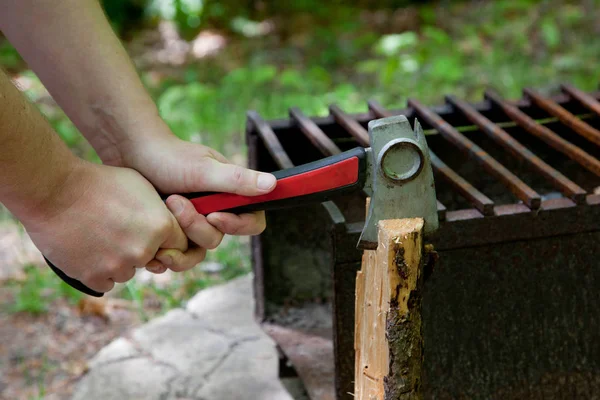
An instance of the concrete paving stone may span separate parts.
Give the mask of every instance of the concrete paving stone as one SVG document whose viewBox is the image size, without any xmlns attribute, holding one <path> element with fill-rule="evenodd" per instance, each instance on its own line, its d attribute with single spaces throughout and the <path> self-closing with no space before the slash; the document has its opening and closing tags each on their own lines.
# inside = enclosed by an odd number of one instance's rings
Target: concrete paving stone
<svg viewBox="0 0 600 400">
<path fill-rule="evenodd" d="M 164 316 L 148 323 L 132 332 L 132 338 L 144 351 L 150 354 L 156 360 L 160 360 L 176 367 L 181 373 L 196 376 L 203 376 L 216 366 L 229 350 L 231 340 L 223 335 L 207 330 L 205 323 L 193 317 L 188 313 L 180 309 L 170 311 Z"/>
<path fill-rule="evenodd" d="M 186 308 L 189 312 L 193 313 L 196 317 L 216 329 L 223 330 L 226 334 L 241 337 L 259 334 L 260 328 L 254 318 L 254 304 L 252 288 L 252 275 L 250 274 L 234 279 L 226 284 L 202 291 L 197 294 L 187 303 Z"/>
<path fill-rule="evenodd" d="M 146 358 L 135 358 L 118 362 L 105 364 L 92 369 L 78 384 L 72 400 L 165 400 L 164 394 L 170 392 L 169 383 L 177 374 L 176 370 L 168 366 L 157 364 Z"/>
<path fill-rule="evenodd" d="M 254 305 L 252 294 L 252 275 L 247 275 L 223 285 L 203 290 L 187 303 L 187 310 L 176 309 L 136 329 L 128 336 L 114 341 L 98 353 L 90 363 L 90 371 L 77 386 L 73 400 L 101 399 L 106 400 L 120 399 L 169 400 L 173 399 L 216 400 L 294 400 L 278 377 L 278 356 L 274 342 L 253 319 Z"/>
<path fill-rule="evenodd" d="M 238 399 L 273 400 L 294 400 L 277 378 L 278 374 L 278 357 L 271 341 L 264 338 L 255 340 L 243 341 L 234 346 L 232 351 L 219 367 L 214 370 L 206 384 L 200 388 L 196 394 L 196 398 L 207 399 L 234 400 Z"/>
<path fill-rule="evenodd" d="M 88 368 L 94 368 L 102 364 L 135 357 L 140 355 L 140 353 L 130 341 L 124 338 L 118 338 L 112 342 L 98 352 L 88 364 Z"/>
</svg>

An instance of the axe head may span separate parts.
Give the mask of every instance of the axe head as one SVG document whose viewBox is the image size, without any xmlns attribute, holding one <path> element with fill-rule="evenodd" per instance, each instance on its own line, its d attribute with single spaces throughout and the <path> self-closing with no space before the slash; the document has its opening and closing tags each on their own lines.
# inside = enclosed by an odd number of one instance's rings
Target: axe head
<svg viewBox="0 0 600 400">
<path fill-rule="evenodd" d="M 437 204 L 433 176 L 428 148 L 424 134 L 419 122 L 415 119 L 414 130 L 405 116 L 399 115 L 370 121 L 368 127 L 371 146 L 367 151 L 367 174 L 365 192 L 371 198 L 366 221 L 358 243 L 359 249 L 377 249 L 378 221 L 385 220 L 416 217 L 423 218 L 425 234 L 435 231 L 438 227 Z"/>
</svg>

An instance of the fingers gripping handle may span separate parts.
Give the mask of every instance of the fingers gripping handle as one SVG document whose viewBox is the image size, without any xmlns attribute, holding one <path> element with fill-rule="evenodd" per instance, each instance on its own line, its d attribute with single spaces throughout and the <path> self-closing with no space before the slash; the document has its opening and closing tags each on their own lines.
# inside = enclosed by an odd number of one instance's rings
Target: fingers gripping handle
<svg viewBox="0 0 600 400">
<path fill-rule="evenodd" d="M 219 211 L 226 212 L 239 213 L 291 207 L 303 204 L 323 202 L 338 194 L 362 189 L 364 185 L 366 176 L 366 153 L 364 148 L 358 148 L 311 163 L 273 173 L 277 179 L 277 187 L 267 195 L 253 196 L 244 196 L 226 193 L 192 193 L 183 195 L 191 200 L 198 212 L 204 215 Z M 79 281 L 70 277 L 45 258 L 48 265 L 61 279 L 72 287 L 86 294 L 96 297 L 102 297 L 103 293 L 94 291 Z"/>
<path fill-rule="evenodd" d="M 366 152 L 364 148 L 356 148 L 346 152 L 311 163 L 273 173 L 277 179 L 276 188 L 268 194 L 256 196 L 244 196 L 227 193 L 195 193 L 183 195 L 189 198 L 198 212 L 205 215 L 215 212 L 226 212 L 239 213 L 284 208 L 305 204 L 323 202 L 328 200 L 332 197 L 346 192 L 363 189 L 366 173 Z"/>
</svg>

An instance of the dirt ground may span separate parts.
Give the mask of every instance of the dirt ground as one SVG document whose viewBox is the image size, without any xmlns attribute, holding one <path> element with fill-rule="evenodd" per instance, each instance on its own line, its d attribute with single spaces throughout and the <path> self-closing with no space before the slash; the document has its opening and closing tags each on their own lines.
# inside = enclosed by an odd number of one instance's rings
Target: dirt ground
<svg viewBox="0 0 600 400">
<path fill-rule="evenodd" d="M 69 304 L 66 300 L 55 300 L 47 313 L 36 315 L 25 313 L 8 313 L 3 311 L 0 317 L 0 399 L 44 399 L 49 400 L 68 399 L 74 384 L 87 369 L 86 362 L 104 346 L 133 326 L 140 323 L 137 313 L 131 310 L 113 306 L 110 299 L 94 305 L 84 302 L 81 306 Z M 3 309 L 12 302 L 12 294 L 6 289 L 0 289 L 0 305 Z"/>
</svg>

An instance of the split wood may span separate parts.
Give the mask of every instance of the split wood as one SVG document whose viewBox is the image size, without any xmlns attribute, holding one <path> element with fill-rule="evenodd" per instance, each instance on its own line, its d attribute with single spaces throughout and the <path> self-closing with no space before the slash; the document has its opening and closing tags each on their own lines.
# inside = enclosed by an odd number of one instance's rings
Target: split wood
<svg viewBox="0 0 600 400">
<path fill-rule="evenodd" d="M 423 219 L 419 218 L 379 221 L 378 249 L 364 251 L 361 270 L 357 274 L 356 285 L 355 356 L 355 399 L 360 400 L 422 400 L 423 344 L 421 306 L 421 295 L 423 280 L 424 253 L 423 244 Z"/>
</svg>

